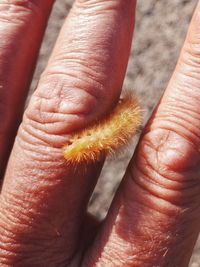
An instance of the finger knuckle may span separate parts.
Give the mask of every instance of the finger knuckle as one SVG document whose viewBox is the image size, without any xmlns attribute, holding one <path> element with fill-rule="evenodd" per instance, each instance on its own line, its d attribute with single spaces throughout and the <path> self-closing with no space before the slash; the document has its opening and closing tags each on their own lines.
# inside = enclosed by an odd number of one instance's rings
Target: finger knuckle
<svg viewBox="0 0 200 267">
<path fill-rule="evenodd" d="M 70 85 L 69 82 L 70 77 L 56 74 L 48 76 L 48 80 L 42 82 L 32 97 L 28 107 L 25 112 L 22 125 L 23 131 L 20 132 L 27 136 L 27 133 L 43 143 L 59 148 L 65 146 L 68 139 L 67 136 L 80 129 L 86 126 L 99 116 L 104 109 L 102 109 L 102 101 L 101 96 L 93 95 L 93 86 L 91 86 L 92 90 L 85 86 L 80 84 L 74 84 L 74 86 Z"/>
<path fill-rule="evenodd" d="M 193 167 L 193 163 L 194 159 L 197 155 L 197 152 L 193 146 L 194 145 L 188 141 L 186 137 L 182 136 L 175 132 L 169 129 L 159 129 L 152 132 L 146 135 L 145 139 L 142 143 L 142 149 L 144 153 L 147 148 L 151 153 L 148 157 L 150 163 L 155 164 L 155 169 L 161 166 L 163 170 L 170 171 L 174 171 L 180 173 L 184 171 Z M 192 161 L 190 160 L 192 156 Z"/>
<path fill-rule="evenodd" d="M 178 204 L 184 205 L 187 203 L 191 202 L 198 197 L 200 189 L 200 165 L 199 152 L 198 150 L 187 137 L 181 135 L 176 131 L 166 128 L 155 129 L 145 134 L 145 135 L 139 146 L 139 151 L 136 163 L 136 168 L 140 175 L 137 175 L 135 182 L 150 193 L 160 198 L 177 205 Z"/>
</svg>

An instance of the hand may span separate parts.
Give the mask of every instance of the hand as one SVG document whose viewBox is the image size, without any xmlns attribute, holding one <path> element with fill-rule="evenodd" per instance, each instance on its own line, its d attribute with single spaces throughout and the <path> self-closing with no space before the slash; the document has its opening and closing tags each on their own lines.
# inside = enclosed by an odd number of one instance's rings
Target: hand
<svg viewBox="0 0 200 267">
<path fill-rule="evenodd" d="M 1 81 L 0 94 L 1 127 L 0 150 L 0 173 L 4 172 L 8 156 L 10 154 L 0 197 L 0 266 L 5 267 L 38 267 L 83 266 L 87 267 L 148 266 L 183 267 L 187 266 L 200 229 L 200 89 L 200 2 L 197 7 L 182 51 L 175 71 L 167 89 L 144 132 L 106 219 L 100 224 L 86 212 L 88 201 L 95 185 L 103 163 L 97 163 L 77 168 L 65 165 L 62 148 L 66 145 L 72 132 L 85 127 L 91 122 L 111 110 L 119 97 L 126 69 L 132 38 L 135 4 L 135 0 L 76 0 L 64 25 L 50 59 L 27 109 L 24 114 L 12 151 L 11 146 L 20 118 L 26 93 L 45 27 L 53 2 L 49 0 L 1 1 L 0 8 L 0 33 L 1 37 L 0 58 Z"/>
</svg>

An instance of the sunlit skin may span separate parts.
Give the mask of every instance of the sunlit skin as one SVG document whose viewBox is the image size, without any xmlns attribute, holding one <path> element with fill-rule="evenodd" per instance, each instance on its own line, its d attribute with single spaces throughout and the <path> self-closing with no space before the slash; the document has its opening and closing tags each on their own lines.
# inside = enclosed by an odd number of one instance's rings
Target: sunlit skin
<svg viewBox="0 0 200 267">
<path fill-rule="evenodd" d="M 62 149 L 70 144 L 73 134 L 87 128 L 111 112 L 118 102 L 126 70 L 133 35 L 136 1 L 132 0 L 76 0 L 70 13 L 63 26 L 51 56 L 21 121 L 18 132 L 16 133 L 20 120 L 26 95 L 47 21 L 53 2 L 49 0 L 2 0 L 0 4 L 0 122 L 0 172 L 3 179 L 0 197 L 0 267 L 7 267 L 125 267 L 187 267 L 200 229 L 200 108 L 200 2 L 197 6 L 176 68 L 165 92 L 142 134 L 139 143 L 105 220 L 101 223 L 87 213 L 87 205 L 100 173 L 104 159 L 75 165 L 66 163 Z"/>
</svg>

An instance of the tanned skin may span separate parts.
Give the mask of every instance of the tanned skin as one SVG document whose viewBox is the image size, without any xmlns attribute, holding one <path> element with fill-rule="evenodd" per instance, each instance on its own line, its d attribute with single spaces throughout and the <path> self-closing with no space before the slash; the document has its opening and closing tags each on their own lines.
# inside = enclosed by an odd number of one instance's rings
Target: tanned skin
<svg viewBox="0 0 200 267">
<path fill-rule="evenodd" d="M 112 110 L 119 99 L 128 61 L 133 32 L 136 0 L 76 0 L 70 13 L 63 26 L 50 59 L 25 112 L 17 134 L 16 134 L 23 108 L 25 97 L 53 1 L 47 0 L 1 0 L 0 5 L 0 122 L 0 170 L 3 181 L 0 197 L 0 267 L 7 267 L 122 267 L 153 267 L 187 267 L 200 229 L 200 68 L 200 2 L 197 6 L 176 68 L 164 94 L 146 127 L 105 220 L 100 223 L 87 214 L 87 204 L 96 183 L 103 164 L 103 160 L 80 165 L 75 168 L 66 162 L 63 155 L 63 149 L 74 132 L 83 129 Z"/>
</svg>

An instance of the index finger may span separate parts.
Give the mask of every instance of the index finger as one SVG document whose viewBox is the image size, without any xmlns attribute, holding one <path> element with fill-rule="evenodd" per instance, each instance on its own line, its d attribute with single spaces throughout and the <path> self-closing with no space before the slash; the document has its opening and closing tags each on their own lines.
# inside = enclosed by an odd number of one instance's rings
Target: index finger
<svg viewBox="0 0 200 267">
<path fill-rule="evenodd" d="M 4 0 L 0 2 L 0 34 L 1 38 L 0 51 L 0 119 L 1 123 L 0 132 L 0 179 L 3 175 L 5 168 L 16 133 L 18 127 L 20 122 L 26 96 L 31 79 L 40 45 L 48 18 L 53 2 L 53 0 L 24 0 L 20 1 L 12 0 L 8 1 Z"/>
</svg>

